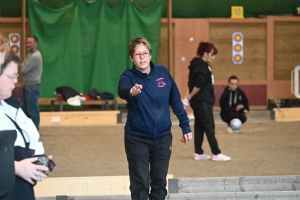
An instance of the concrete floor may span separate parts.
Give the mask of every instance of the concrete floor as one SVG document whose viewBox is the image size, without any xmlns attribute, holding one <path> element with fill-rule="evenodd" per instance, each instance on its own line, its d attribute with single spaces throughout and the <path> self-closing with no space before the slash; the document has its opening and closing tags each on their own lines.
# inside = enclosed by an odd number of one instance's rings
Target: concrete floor
<svg viewBox="0 0 300 200">
<path fill-rule="evenodd" d="M 175 116 L 172 116 L 174 122 L 172 127 L 173 141 L 173 150 L 170 164 L 169 173 L 174 175 L 174 177 L 213 177 L 236 176 L 290 175 L 298 175 L 300 171 L 300 149 L 299 144 L 300 136 L 299 132 L 300 126 L 300 122 L 277 122 L 270 119 L 268 110 L 251 111 L 248 116 L 248 122 L 244 124 L 237 134 L 231 134 L 226 131 L 227 125 L 221 121 L 217 110 L 215 113 L 216 129 L 216 135 L 222 153 L 226 154 L 232 157 L 231 162 L 218 163 L 211 161 L 195 161 L 193 158 L 194 148 L 193 141 L 188 142 L 187 145 L 181 144 L 180 140 L 182 133 Z M 45 147 L 47 154 L 53 155 L 57 165 L 56 170 L 49 176 L 53 177 L 104 176 L 128 175 L 128 169 L 124 147 L 124 123 L 106 126 L 81 126 L 57 127 L 41 127 L 41 140 Z M 206 154 L 211 154 L 206 137 L 203 143 L 203 148 Z M 193 122 L 191 119 L 191 126 L 193 131 Z M 127 119 L 124 117 L 123 122 Z"/>
</svg>

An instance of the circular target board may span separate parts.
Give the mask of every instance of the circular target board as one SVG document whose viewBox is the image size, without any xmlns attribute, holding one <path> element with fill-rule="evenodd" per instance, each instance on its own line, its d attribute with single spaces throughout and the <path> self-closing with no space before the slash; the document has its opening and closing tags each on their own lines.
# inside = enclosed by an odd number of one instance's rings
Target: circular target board
<svg viewBox="0 0 300 200">
<path fill-rule="evenodd" d="M 237 54 L 236 56 L 235 54 L 234 61 L 236 62 L 240 62 L 242 59 L 241 55 Z"/>
<path fill-rule="evenodd" d="M 240 42 L 242 39 L 242 38 L 241 34 L 237 33 L 235 34 L 234 35 L 234 39 L 236 42 Z"/>
<path fill-rule="evenodd" d="M 234 46 L 234 50 L 237 52 L 240 52 L 242 50 L 242 46 L 239 44 L 238 44 Z"/>
<path fill-rule="evenodd" d="M 19 42 L 19 38 L 18 35 L 13 34 L 13 35 L 10 36 L 10 41 L 14 43 L 15 43 Z"/>
<path fill-rule="evenodd" d="M 12 47 L 11 45 L 11 50 L 16 53 L 20 52 L 19 51 L 19 47 L 15 45 L 13 45 Z"/>
</svg>

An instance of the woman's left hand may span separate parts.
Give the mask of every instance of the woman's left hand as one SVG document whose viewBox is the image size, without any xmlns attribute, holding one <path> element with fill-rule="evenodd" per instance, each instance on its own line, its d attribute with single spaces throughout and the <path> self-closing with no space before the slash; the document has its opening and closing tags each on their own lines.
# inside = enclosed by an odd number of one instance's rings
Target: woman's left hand
<svg viewBox="0 0 300 200">
<path fill-rule="evenodd" d="M 192 140 L 192 132 L 185 134 L 183 134 L 181 141 L 182 142 L 186 145 L 186 141 Z"/>
<path fill-rule="evenodd" d="M 33 164 L 33 162 L 37 161 L 38 158 L 36 157 L 32 158 L 30 158 L 24 159 L 20 161 L 15 161 L 15 174 L 21 178 L 32 184 L 34 184 L 34 181 L 41 181 L 47 178 L 47 174 L 43 173 L 46 172 L 48 172 L 48 168 L 46 166 Z"/>
</svg>

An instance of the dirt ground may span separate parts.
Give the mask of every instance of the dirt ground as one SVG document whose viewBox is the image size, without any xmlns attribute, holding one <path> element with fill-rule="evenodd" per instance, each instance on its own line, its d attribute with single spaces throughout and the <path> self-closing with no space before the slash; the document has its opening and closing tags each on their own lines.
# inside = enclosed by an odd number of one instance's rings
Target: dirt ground
<svg viewBox="0 0 300 200">
<path fill-rule="evenodd" d="M 193 158 L 193 140 L 186 145 L 179 141 L 181 136 L 181 131 L 177 123 L 175 122 L 172 129 L 173 137 L 173 150 L 170 163 L 169 174 L 173 174 L 175 178 L 204 177 L 253 176 L 280 175 L 300 175 L 300 122 L 277 122 L 269 120 L 254 120 L 243 125 L 242 129 L 238 133 L 234 134 L 227 133 L 225 123 L 216 123 L 216 134 L 221 152 L 233 158 L 229 162 L 201 161 L 195 161 Z M 49 177 L 70 177 L 93 176 L 105 176 L 128 175 L 128 171 L 126 158 L 123 141 L 124 131 L 124 124 L 120 124 L 113 126 L 94 126 L 86 127 L 82 126 L 68 127 L 40 127 L 41 137 L 48 155 L 52 154 L 57 165 L 55 170 Z M 211 154 L 207 141 L 205 139 L 203 147 L 206 153 Z"/>
</svg>

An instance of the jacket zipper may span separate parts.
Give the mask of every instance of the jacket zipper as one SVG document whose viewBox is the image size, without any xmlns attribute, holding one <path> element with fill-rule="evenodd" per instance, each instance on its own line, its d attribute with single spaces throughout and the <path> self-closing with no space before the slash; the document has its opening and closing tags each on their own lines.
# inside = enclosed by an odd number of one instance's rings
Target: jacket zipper
<svg viewBox="0 0 300 200">
<path fill-rule="evenodd" d="M 153 94 L 154 107 L 155 121 L 154 137 L 153 139 L 157 138 L 156 137 L 157 131 L 157 119 L 156 108 L 155 110 L 156 106 L 155 95 L 152 85 L 151 86 L 150 76 L 148 75 L 149 84 Z"/>
</svg>

